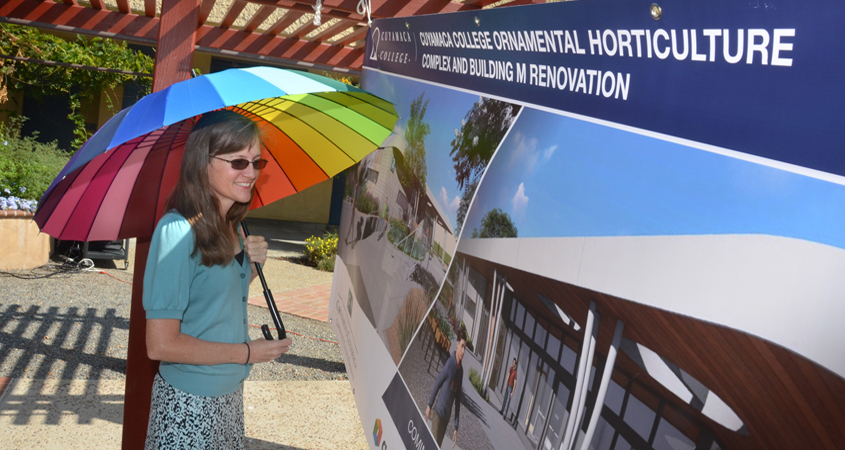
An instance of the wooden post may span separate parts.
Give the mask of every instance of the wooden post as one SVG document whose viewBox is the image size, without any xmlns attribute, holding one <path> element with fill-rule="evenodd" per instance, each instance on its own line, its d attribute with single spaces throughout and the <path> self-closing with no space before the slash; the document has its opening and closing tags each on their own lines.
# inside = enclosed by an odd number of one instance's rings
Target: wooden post
<svg viewBox="0 0 845 450">
<path fill-rule="evenodd" d="M 152 382 L 158 368 L 158 361 L 152 361 L 147 356 L 145 341 L 146 337 L 146 318 L 142 303 L 143 281 L 151 237 L 137 239 L 130 316 L 130 328 L 128 348 L 123 427 L 122 449 L 143 449 L 144 447 L 149 416 Z M 200 0 L 163 0 L 159 26 L 153 84 L 153 92 L 163 90 L 174 83 L 190 78 L 198 24 Z"/>
</svg>

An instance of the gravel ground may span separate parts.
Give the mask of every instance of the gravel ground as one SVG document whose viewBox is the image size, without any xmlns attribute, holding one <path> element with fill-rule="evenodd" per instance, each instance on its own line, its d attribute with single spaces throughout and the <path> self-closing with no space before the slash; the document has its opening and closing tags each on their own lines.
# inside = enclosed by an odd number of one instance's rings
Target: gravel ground
<svg viewBox="0 0 845 450">
<path fill-rule="evenodd" d="M 86 272 L 55 262 L 27 271 L 0 272 L 0 377 L 47 379 L 124 379 L 125 375 L 133 268 L 131 264 L 128 270 L 116 269 L 114 261 L 97 261 L 97 269 L 106 273 Z M 295 380 L 345 380 L 346 375 L 339 345 L 328 341 L 337 341 L 328 323 L 282 314 L 282 318 L 293 342 L 290 353 L 274 362 L 254 366 L 249 379 L 264 381 Z M 326 275 L 331 281 L 331 274 L 279 259 L 268 259 L 268 272 L 273 272 L 273 278 L 268 280 L 274 293 L 326 282 Z M 260 324 L 272 323 L 268 310 L 248 305 L 249 322 L 257 327 L 249 329 L 252 339 L 261 339 Z M 283 285 L 274 284 L 274 280 L 283 280 Z M 123 267 L 123 262 L 119 261 L 116 266 Z M 130 251 L 130 262 L 135 259 Z"/>
</svg>

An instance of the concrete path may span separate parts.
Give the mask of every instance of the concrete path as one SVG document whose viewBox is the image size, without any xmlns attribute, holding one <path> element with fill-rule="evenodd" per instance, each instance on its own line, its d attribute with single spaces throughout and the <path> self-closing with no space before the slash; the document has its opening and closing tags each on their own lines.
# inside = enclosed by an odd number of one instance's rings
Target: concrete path
<svg viewBox="0 0 845 450">
<path fill-rule="evenodd" d="M 124 380 L 41 380 L 20 379 L 12 381 L 0 400 L 0 449 L 120 449 L 122 436 Z M 247 450 L 316 449 L 367 449 L 368 445 L 361 426 L 348 381 L 311 381 L 295 382 L 247 381 L 244 392 L 245 421 Z"/>
</svg>

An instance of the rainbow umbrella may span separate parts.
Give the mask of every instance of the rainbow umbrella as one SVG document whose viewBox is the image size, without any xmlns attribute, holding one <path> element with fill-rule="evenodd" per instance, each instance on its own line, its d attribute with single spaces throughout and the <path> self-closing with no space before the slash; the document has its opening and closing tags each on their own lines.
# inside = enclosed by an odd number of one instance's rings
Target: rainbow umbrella
<svg viewBox="0 0 845 450">
<path fill-rule="evenodd" d="M 270 163 L 260 172 L 252 208 L 263 206 L 330 178 L 359 161 L 383 142 L 393 129 L 398 116 L 392 104 L 360 89 L 318 75 L 269 67 L 254 67 L 245 69 L 233 69 L 192 78 L 146 96 L 111 119 L 77 151 L 43 196 L 34 217 L 42 231 L 59 239 L 81 241 L 104 241 L 151 236 L 157 220 L 163 213 L 164 204 L 177 180 L 184 146 L 195 122 L 203 113 L 226 108 L 257 121 L 265 134 L 263 156 Z"/>
<path fill-rule="evenodd" d="M 77 151 L 42 197 L 34 219 L 42 231 L 59 239 L 81 241 L 109 241 L 133 237 L 152 236 L 156 222 L 164 213 L 164 205 L 178 178 L 184 146 L 193 126 L 202 114 L 219 109 L 230 109 L 256 121 L 264 133 L 262 156 L 270 162 L 260 173 L 251 209 L 263 206 L 330 178 L 359 161 L 383 142 L 391 133 L 398 117 L 392 104 L 364 91 L 327 78 L 307 73 L 267 67 L 233 69 L 193 78 L 146 96 L 111 119 Z M 256 264 L 266 300 L 281 340 L 285 337 L 285 330 L 260 267 Z M 265 324 L 261 329 L 267 339 L 273 339 Z"/>
</svg>

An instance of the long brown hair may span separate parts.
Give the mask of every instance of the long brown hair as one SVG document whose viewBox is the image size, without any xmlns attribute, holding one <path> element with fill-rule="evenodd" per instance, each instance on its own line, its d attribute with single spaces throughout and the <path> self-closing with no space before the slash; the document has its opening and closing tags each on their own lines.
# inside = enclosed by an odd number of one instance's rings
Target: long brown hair
<svg viewBox="0 0 845 450">
<path fill-rule="evenodd" d="M 199 252 L 201 256 L 201 264 L 208 266 L 228 264 L 233 258 L 232 252 L 239 222 L 246 217 L 250 204 L 237 202 L 228 210 L 225 221 L 221 217 L 219 201 L 212 191 L 208 176 L 208 167 L 211 157 L 237 152 L 261 140 L 261 133 L 256 123 L 237 113 L 226 109 L 205 114 L 197 121 L 186 143 L 180 171 L 180 177 L 166 204 L 166 211 L 174 209 L 190 222 L 195 235 L 194 256 Z"/>
</svg>

